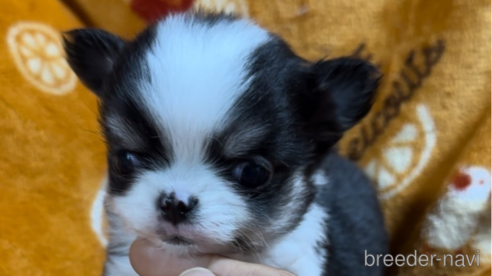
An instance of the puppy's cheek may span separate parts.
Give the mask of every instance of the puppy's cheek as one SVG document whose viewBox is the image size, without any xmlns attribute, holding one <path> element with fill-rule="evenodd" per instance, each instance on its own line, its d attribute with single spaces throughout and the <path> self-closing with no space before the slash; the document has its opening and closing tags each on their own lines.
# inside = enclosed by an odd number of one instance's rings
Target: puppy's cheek
<svg viewBox="0 0 492 276">
<path fill-rule="evenodd" d="M 229 183 L 219 183 L 213 191 L 209 190 L 200 194 L 200 207 L 196 217 L 196 224 L 204 235 L 213 239 L 219 243 L 227 243 L 233 241 L 238 230 L 243 228 L 248 223 L 251 216 L 250 212 L 248 210 L 246 201 L 231 188 Z"/>
<path fill-rule="evenodd" d="M 154 235 L 157 228 L 158 216 L 155 204 L 155 199 L 159 193 L 159 189 L 149 183 L 145 183 L 142 181 L 133 182 L 132 188 L 125 195 L 117 196 L 113 196 L 113 207 L 115 212 L 123 218 L 127 227 L 141 235 L 148 237 Z"/>
<path fill-rule="evenodd" d="M 268 233 L 274 234 L 283 233 L 287 229 L 293 227 L 301 218 L 305 213 L 307 207 L 312 200 L 312 191 L 309 183 L 306 183 L 302 168 L 298 171 L 294 172 L 290 178 L 284 182 L 282 191 L 276 191 L 277 194 L 283 194 L 284 197 L 275 202 L 271 206 L 267 206 L 264 208 L 272 213 L 257 212 L 255 214 L 258 220 L 263 222 L 262 225 Z"/>
</svg>

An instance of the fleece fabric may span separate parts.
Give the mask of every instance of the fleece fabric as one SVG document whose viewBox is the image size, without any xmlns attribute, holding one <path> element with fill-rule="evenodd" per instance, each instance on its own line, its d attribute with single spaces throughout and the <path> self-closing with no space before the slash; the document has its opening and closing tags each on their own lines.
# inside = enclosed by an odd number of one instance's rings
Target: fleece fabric
<svg viewBox="0 0 492 276">
<path fill-rule="evenodd" d="M 81 85 L 64 60 L 60 42 L 60 32 L 79 27 L 100 27 L 129 38 L 156 19 L 169 13 L 199 7 L 234 12 L 256 20 L 259 24 L 284 37 L 298 54 L 311 61 L 351 54 L 376 63 L 384 74 L 377 101 L 371 113 L 340 142 L 341 153 L 358 163 L 374 181 L 385 215 L 387 228 L 391 236 L 391 258 L 381 259 L 372 265 L 391 265 L 389 276 L 448 275 L 490 275 L 491 252 L 491 57 L 490 0 L 371 0 L 270 0 L 44 0 L 4 0 L 0 10 L 0 180 L 0 275 L 95 275 L 100 275 L 106 242 L 104 217 L 102 211 L 103 187 L 105 180 L 105 149 L 97 123 L 97 102 L 95 97 Z"/>
</svg>

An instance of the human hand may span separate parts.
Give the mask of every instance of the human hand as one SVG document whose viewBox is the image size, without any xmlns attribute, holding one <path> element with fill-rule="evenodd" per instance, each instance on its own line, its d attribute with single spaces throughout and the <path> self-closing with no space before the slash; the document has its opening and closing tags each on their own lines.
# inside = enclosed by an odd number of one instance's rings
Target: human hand
<svg viewBox="0 0 492 276">
<path fill-rule="evenodd" d="M 130 251 L 130 260 L 133 267 L 140 276 L 235 276 L 296 276 L 289 272 L 257 264 L 252 264 L 229 259 L 220 256 L 212 255 L 197 256 L 195 259 L 181 258 L 165 251 L 165 249 L 156 248 L 148 241 L 139 239 L 132 244 Z"/>
</svg>

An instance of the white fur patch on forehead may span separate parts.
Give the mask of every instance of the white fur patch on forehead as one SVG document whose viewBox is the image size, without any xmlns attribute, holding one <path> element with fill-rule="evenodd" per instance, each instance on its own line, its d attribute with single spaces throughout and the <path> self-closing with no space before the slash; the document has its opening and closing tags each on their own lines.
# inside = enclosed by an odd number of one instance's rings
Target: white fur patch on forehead
<svg viewBox="0 0 492 276">
<path fill-rule="evenodd" d="M 224 123 L 226 114 L 245 90 L 251 77 L 247 71 L 248 60 L 254 50 L 269 40 L 268 32 L 257 26 L 245 20 L 219 20 L 215 22 L 208 22 L 183 15 L 174 15 L 161 22 L 156 27 L 156 38 L 146 56 L 151 82 L 142 84 L 142 91 L 144 100 L 151 113 L 159 122 L 162 127 L 161 131 L 171 143 L 174 157 L 186 161 L 203 157 L 203 142 L 209 139 L 213 132 L 219 130 Z"/>
</svg>

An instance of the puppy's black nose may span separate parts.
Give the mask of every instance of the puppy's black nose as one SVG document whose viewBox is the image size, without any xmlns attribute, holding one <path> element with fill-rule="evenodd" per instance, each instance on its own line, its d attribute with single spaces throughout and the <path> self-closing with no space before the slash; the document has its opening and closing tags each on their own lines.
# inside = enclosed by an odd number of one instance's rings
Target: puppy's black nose
<svg viewBox="0 0 492 276">
<path fill-rule="evenodd" d="M 159 207 L 161 212 L 162 217 L 166 220 L 175 225 L 182 222 L 187 219 L 188 214 L 193 210 L 198 203 L 198 199 L 194 197 L 190 197 L 186 199 L 182 199 L 177 197 L 173 192 L 169 195 L 162 195 L 159 201 L 160 205 Z"/>
</svg>

